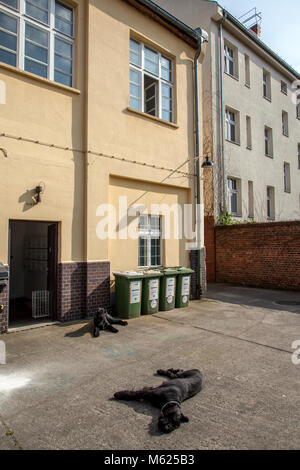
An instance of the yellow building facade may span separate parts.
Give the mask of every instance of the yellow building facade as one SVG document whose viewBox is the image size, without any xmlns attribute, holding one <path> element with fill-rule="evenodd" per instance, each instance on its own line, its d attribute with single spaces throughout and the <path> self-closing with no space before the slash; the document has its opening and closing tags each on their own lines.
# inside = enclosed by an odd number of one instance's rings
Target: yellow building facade
<svg viewBox="0 0 300 470">
<path fill-rule="evenodd" d="M 198 47 L 197 34 L 146 1 L 104 0 L 50 1 L 0 0 L 0 156 L 0 259 L 2 271 L 9 270 L 9 283 L 0 294 L 4 307 L 0 321 L 0 330 L 5 331 L 14 321 L 27 321 L 31 314 L 32 292 L 50 292 L 49 318 L 63 320 L 77 319 L 92 313 L 99 306 L 109 307 L 113 272 L 155 265 L 190 265 L 190 254 L 186 247 L 187 237 L 174 237 L 174 220 L 168 240 L 160 240 L 164 217 L 161 211 L 162 205 L 193 205 L 195 200 L 195 180 L 194 57 Z M 147 248 L 138 235 L 140 227 L 139 205 L 147 209 L 148 217 L 144 221 L 150 227 L 158 221 L 158 241 Z M 121 237 L 123 210 L 127 210 L 126 224 L 136 223 L 137 238 Z M 115 235 L 105 237 L 101 231 L 109 208 L 115 208 L 110 227 Z M 204 56 L 203 49 L 199 57 L 200 67 Z M 134 208 L 136 216 L 129 215 Z M 192 219 L 195 228 L 195 210 Z"/>
</svg>

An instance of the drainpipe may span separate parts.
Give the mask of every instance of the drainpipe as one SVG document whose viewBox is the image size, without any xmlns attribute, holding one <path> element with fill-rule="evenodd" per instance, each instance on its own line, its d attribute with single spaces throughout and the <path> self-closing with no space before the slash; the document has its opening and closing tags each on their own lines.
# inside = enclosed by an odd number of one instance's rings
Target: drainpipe
<svg viewBox="0 0 300 470">
<path fill-rule="evenodd" d="M 196 54 L 194 60 L 194 71 L 195 69 L 194 78 L 195 82 L 194 86 L 195 94 L 195 123 L 196 145 L 195 153 L 196 161 L 197 187 L 197 238 L 198 248 L 197 252 L 198 264 L 198 277 L 197 296 L 200 300 L 202 292 L 201 265 L 201 250 L 202 246 L 201 227 L 201 176 L 200 153 L 200 142 L 199 119 L 199 94 L 198 71 L 198 63 L 199 57 L 202 51 L 202 44 L 205 40 L 202 36 L 202 32 L 201 28 L 197 28 L 196 31 L 200 36 L 199 41 L 199 46 Z"/>
<path fill-rule="evenodd" d="M 225 141 L 224 124 L 225 126 L 224 119 L 224 86 L 223 63 L 223 22 L 224 22 L 226 14 L 223 9 L 223 17 L 221 22 L 219 25 L 219 50 L 220 58 L 219 56 L 220 66 L 220 110 L 221 132 L 221 157 L 222 177 L 222 181 L 223 191 L 221 205 L 222 203 L 222 211 L 225 211 L 227 204 L 227 195 L 226 191 L 227 187 L 225 165 Z"/>
</svg>

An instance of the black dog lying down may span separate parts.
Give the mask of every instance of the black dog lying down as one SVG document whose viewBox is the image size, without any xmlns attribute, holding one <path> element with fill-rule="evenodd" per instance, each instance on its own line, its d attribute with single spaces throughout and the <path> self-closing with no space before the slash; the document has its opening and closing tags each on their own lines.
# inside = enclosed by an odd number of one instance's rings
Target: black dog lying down
<svg viewBox="0 0 300 470">
<path fill-rule="evenodd" d="M 106 309 L 102 308 L 99 308 L 97 312 L 94 316 L 94 337 L 99 337 L 100 331 L 100 330 L 104 330 L 107 329 L 113 333 L 117 333 L 119 331 L 111 325 L 116 324 L 124 326 L 128 325 L 127 321 L 117 320 L 108 314 Z"/>
<path fill-rule="evenodd" d="M 121 391 L 114 394 L 115 399 L 120 400 L 137 400 L 144 399 L 149 401 L 155 406 L 162 409 L 158 421 L 158 425 L 161 431 L 168 433 L 179 427 L 182 422 L 187 422 L 190 420 L 181 413 L 181 403 L 199 393 L 203 386 L 203 374 L 198 370 L 191 370 L 187 371 L 170 369 L 166 371 L 158 369 L 157 374 L 169 377 L 171 380 L 163 382 L 159 387 L 148 387 L 135 391 Z"/>
</svg>

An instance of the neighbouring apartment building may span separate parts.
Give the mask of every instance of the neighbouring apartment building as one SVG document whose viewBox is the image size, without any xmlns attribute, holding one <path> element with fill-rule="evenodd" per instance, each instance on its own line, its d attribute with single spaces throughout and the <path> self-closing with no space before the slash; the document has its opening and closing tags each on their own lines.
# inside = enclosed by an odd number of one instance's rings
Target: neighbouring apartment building
<svg viewBox="0 0 300 470">
<path fill-rule="evenodd" d="M 170 223 L 171 234 L 167 240 L 162 236 L 166 222 L 160 205 L 185 207 L 196 200 L 195 156 L 194 77 L 195 56 L 203 41 L 201 30 L 196 32 L 148 0 L 0 0 L 0 253 L 1 271 L 9 271 L 9 281 L 0 294 L 0 333 L 17 321 L 27 322 L 47 307 L 49 319 L 62 321 L 77 319 L 93 313 L 98 306 L 109 307 L 115 271 L 157 266 L 189 266 L 192 257 L 186 247 L 187 235 L 182 238 L 173 235 L 177 224 Z M 135 220 L 137 229 L 136 238 L 123 235 Z M 105 225 L 113 232 L 111 236 L 103 237 Z M 204 58 L 204 47 L 199 56 L 199 68 Z M 196 223 L 196 208 L 191 216 L 194 227 Z M 140 210 L 138 206 L 147 207 L 147 216 Z"/>
<path fill-rule="evenodd" d="M 297 91 L 300 87 L 300 75 L 260 40 L 260 24 L 249 29 L 216 2 L 204 0 L 156 0 L 156 3 L 194 28 L 201 24 L 209 34 L 209 41 L 202 71 L 203 75 L 203 137 L 204 153 L 208 153 L 214 161 L 215 169 L 204 182 L 204 190 L 206 233 L 210 239 L 206 238 L 205 243 L 208 254 L 208 280 L 214 268 L 214 252 L 213 229 L 218 217 L 226 210 L 238 221 L 252 221 L 260 222 L 300 220 L 300 105 L 297 99 Z"/>
</svg>

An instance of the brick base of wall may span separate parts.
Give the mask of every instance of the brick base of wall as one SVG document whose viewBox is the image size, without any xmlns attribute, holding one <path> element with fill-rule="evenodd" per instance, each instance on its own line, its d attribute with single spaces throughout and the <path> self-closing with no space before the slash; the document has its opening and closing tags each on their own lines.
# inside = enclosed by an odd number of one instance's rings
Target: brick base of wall
<svg viewBox="0 0 300 470">
<path fill-rule="evenodd" d="M 67 321 L 81 319 L 93 315 L 98 307 L 103 307 L 108 308 L 110 301 L 110 262 L 99 262 L 89 263 L 81 262 L 79 263 L 63 263 L 58 265 L 58 302 L 57 319 L 60 321 Z"/>
<path fill-rule="evenodd" d="M 216 282 L 216 264 L 215 249 L 216 251 L 215 242 L 215 221 L 213 216 L 205 216 L 204 227 L 204 232 L 206 252 L 207 282 Z"/>
<path fill-rule="evenodd" d="M 300 290 L 300 222 L 285 222 L 241 225 L 224 227 L 216 227 L 216 282 L 223 282 L 254 287 L 294 290 Z"/>
<path fill-rule="evenodd" d="M 3 309 L 0 310 L 0 334 L 2 333 L 6 333 L 8 329 L 8 301 L 9 291 L 8 284 L 0 294 L 0 306 L 4 305 L 3 306 Z"/>
</svg>

